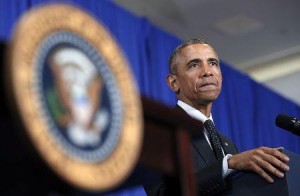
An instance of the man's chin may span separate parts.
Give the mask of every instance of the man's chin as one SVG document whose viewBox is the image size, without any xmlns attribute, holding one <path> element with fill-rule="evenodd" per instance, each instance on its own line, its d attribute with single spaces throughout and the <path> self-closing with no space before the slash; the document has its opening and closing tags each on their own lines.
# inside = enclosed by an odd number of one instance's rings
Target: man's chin
<svg viewBox="0 0 300 196">
<path fill-rule="evenodd" d="M 206 91 L 208 92 L 201 93 L 198 95 L 198 99 L 200 100 L 215 101 L 218 97 L 220 93 L 219 91 Z"/>
<path fill-rule="evenodd" d="M 206 105 L 212 103 L 217 100 L 218 96 L 216 95 L 214 96 L 209 96 L 203 97 L 198 99 L 201 103 L 206 104 Z"/>
</svg>

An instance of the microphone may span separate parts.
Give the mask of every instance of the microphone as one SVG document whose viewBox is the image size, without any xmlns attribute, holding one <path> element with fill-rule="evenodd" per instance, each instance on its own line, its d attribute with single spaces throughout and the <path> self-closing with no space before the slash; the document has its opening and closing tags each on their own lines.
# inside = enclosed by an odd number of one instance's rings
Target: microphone
<svg viewBox="0 0 300 196">
<path fill-rule="evenodd" d="M 279 114 L 276 118 L 275 123 L 277 126 L 288 131 L 289 131 L 294 134 L 300 136 L 300 122 L 297 118 L 289 116 L 283 114 Z"/>
</svg>

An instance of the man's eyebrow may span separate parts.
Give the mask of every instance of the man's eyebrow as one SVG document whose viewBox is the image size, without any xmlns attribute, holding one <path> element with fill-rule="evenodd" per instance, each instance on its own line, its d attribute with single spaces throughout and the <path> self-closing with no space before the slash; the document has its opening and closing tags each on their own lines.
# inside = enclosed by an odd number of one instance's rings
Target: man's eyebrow
<svg viewBox="0 0 300 196">
<path fill-rule="evenodd" d="M 219 60 L 216 58 L 209 58 L 208 61 L 213 62 L 211 61 L 215 61 L 219 63 Z"/>
<path fill-rule="evenodd" d="M 189 61 L 186 65 L 188 65 L 192 63 L 197 63 L 201 62 L 201 59 L 197 58 L 195 59 L 193 59 Z"/>
</svg>

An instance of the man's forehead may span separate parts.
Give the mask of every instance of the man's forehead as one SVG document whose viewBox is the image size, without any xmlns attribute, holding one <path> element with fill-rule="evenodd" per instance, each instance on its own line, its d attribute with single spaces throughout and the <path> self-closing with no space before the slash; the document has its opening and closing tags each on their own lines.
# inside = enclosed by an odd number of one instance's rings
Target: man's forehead
<svg viewBox="0 0 300 196">
<path fill-rule="evenodd" d="M 182 49 L 179 56 L 180 56 L 185 59 L 187 58 L 188 59 L 195 57 L 214 58 L 218 58 L 218 57 L 215 51 L 210 45 L 206 44 L 195 44 L 187 46 L 186 47 Z"/>
</svg>

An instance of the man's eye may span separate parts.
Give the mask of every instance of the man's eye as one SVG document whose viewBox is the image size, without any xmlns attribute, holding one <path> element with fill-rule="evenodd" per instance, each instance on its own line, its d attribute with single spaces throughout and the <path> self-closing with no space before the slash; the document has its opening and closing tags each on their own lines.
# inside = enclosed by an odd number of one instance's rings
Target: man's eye
<svg viewBox="0 0 300 196">
<path fill-rule="evenodd" d="M 197 63 L 193 63 L 192 65 L 191 63 L 191 67 L 195 68 L 196 67 L 199 65 Z"/>
<path fill-rule="evenodd" d="M 218 63 L 213 61 L 209 63 L 211 64 L 209 65 L 213 66 L 217 66 L 218 64 Z"/>
</svg>

